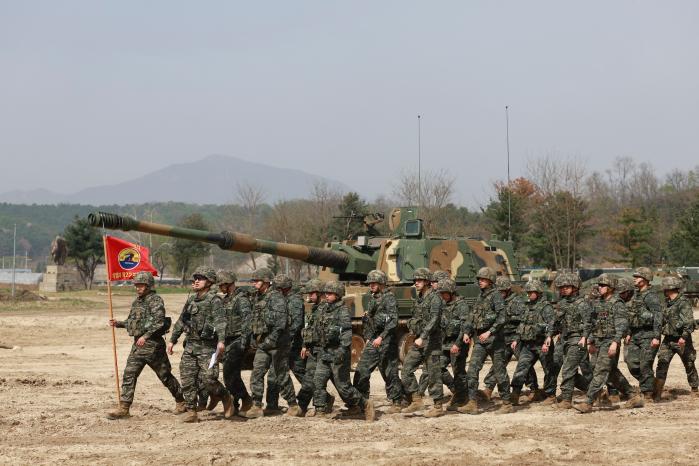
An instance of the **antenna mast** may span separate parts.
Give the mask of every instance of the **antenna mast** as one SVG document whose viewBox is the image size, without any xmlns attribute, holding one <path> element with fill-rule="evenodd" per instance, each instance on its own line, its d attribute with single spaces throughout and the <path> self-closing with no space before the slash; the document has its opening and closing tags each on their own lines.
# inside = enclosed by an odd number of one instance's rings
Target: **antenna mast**
<svg viewBox="0 0 699 466">
<path fill-rule="evenodd" d="M 508 204 L 508 241 L 512 241 L 511 226 L 511 190 L 510 167 L 510 153 L 509 130 L 509 106 L 505 105 L 506 123 L 506 137 L 507 159 L 507 182 Z"/>
</svg>

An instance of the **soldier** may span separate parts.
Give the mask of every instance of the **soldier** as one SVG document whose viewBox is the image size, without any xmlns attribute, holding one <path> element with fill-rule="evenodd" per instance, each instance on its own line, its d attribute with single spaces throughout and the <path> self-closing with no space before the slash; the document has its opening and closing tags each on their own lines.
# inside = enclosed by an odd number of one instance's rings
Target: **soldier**
<svg viewBox="0 0 699 466">
<path fill-rule="evenodd" d="M 554 310 L 546 298 L 543 284 L 536 279 L 526 283 L 524 289 L 528 296 L 528 301 L 524 312 L 520 317 L 520 322 L 516 331 L 515 338 L 510 345 L 512 352 L 519 346 L 519 353 L 518 362 L 512 380 L 512 388 L 511 401 L 513 405 L 518 405 L 521 388 L 533 369 L 534 363 L 538 360 L 542 366 L 544 373 L 544 391 L 547 397 L 555 396 L 556 388 L 556 381 L 552 376 L 550 369 L 552 354 L 550 347 L 551 343 L 547 338 L 549 331 L 554 326 Z"/>
<path fill-rule="evenodd" d="M 665 297 L 665 304 L 662 319 L 662 333 L 664 337 L 661 344 L 656 340 L 651 341 L 653 346 L 659 346 L 658 359 L 656 370 L 656 378 L 653 395 L 655 401 L 660 401 L 670 363 L 675 354 L 678 354 L 685 368 L 687 379 L 692 391 L 695 395 L 698 393 L 699 379 L 695 365 L 696 353 L 692 340 L 692 334 L 695 325 L 692 306 L 682 292 L 682 279 L 675 276 L 663 277 L 662 286 Z"/>
<path fill-rule="evenodd" d="M 346 414 L 356 414 L 363 412 L 367 421 L 375 421 L 375 412 L 373 402 L 357 390 L 350 382 L 351 349 L 352 327 L 349 311 L 342 301 L 345 291 L 344 285 L 336 281 L 331 281 L 326 283 L 323 290 L 326 303 L 320 310 L 316 324 L 318 336 L 318 357 L 316 364 L 314 383 L 314 404 L 316 408 L 316 416 L 326 416 L 332 413 L 328 408 L 328 402 L 326 388 L 328 381 L 332 378 L 340 396 L 348 409 Z"/>
<path fill-rule="evenodd" d="M 652 400 L 654 381 L 653 365 L 660 341 L 662 328 L 662 312 L 660 302 L 657 294 L 650 286 L 654 274 L 648 267 L 640 267 L 633 272 L 633 279 L 636 291 L 631 302 L 627 304 L 629 327 L 629 334 L 625 340 L 625 360 L 631 375 L 639 381 L 639 388 L 642 395 L 633 398 L 626 403 L 631 407 L 643 407 L 644 399 Z"/>
<path fill-rule="evenodd" d="M 185 405 L 180 384 L 172 373 L 163 336 L 170 328 L 170 319 L 165 317 L 165 309 L 163 301 L 154 289 L 154 278 L 149 272 L 138 272 L 132 280 L 136 290 L 137 296 L 132 305 L 129 315 L 125 321 L 109 320 L 109 325 L 118 328 L 126 328 L 129 334 L 134 340 L 123 374 L 120 402 L 118 408 L 107 414 L 108 419 L 115 419 L 129 416 L 129 409 L 133 401 L 137 378 L 147 364 L 156 374 L 175 399 L 176 403 L 175 413 L 180 414 L 185 412 Z"/>
<path fill-rule="evenodd" d="M 592 356 L 593 377 L 587 392 L 587 400 L 583 403 L 574 407 L 582 414 L 591 412 L 593 403 L 607 382 L 626 393 L 630 393 L 633 389 L 617 367 L 619 357 L 621 341 L 627 331 L 628 327 L 626 308 L 622 300 L 615 292 L 618 280 L 607 274 L 603 274 L 598 277 L 597 283 L 601 299 L 597 302 L 593 311 L 591 322 L 591 330 L 587 338 L 589 352 Z"/>
<path fill-rule="evenodd" d="M 499 412 L 504 413 L 512 413 L 512 407 L 510 401 L 510 380 L 504 362 L 504 341 L 503 328 L 505 321 L 504 302 L 502 296 L 495 288 L 496 275 L 495 271 L 488 267 L 482 267 L 476 274 L 480 291 L 472 310 L 471 319 L 465 324 L 463 340 L 465 344 L 470 344 L 472 338 L 474 343 L 467 375 L 469 400 L 468 405 L 458 408 L 459 412 L 469 414 L 479 414 L 477 397 L 479 374 L 487 357 L 491 358 L 500 395 L 503 402 Z"/>
<path fill-rule="evenodd" d="M 289 329 L 280 340 L 280 350 L 283 354 L 279 357 L 286 357 L 288 361 L 288 366 L 292 371 L 297 380 L 302 383 L 305 371 L 305 360 L 301 358 L 302 339 L 301 332 L 304 325 L 305 313 L 303 298 L 299 292 L 292 292 L 293 282 L 286 274 L 278 274 L 273 279 L 272 286 L 283 294 L 287 301 L 287 309 L 289 325 Z M 279 384 L 274 377 L 268 376 L 268 385 L 266 397 L 267 403 L 265 414 L 281 413 L 278 405 L 279 393 Z M 269 373 L 274 375 L 274 366 Z"/>
<path fill-rule="evenodd" d="M 386 393 L 392 404 L 387 413 L 397 413 L 401 411 L 401 402 L 403 398 L 403 391 L 398 372 L 398 343 L 396 337 L 396 330 L 398 319 L 397 300 L 391 291 L 386 290 L 387 278 L 381 270 L 373 270 L 368 273 L 366 282 L 369 286 L 371 294 L 363 320 L 364 339 L 366 343 L 354 375 L 353 384 L 365 398 L 369 398 L 370 392 L 370 378 L 372 373 L 377 367 L 385 383 Z"/>
<path fill-rule="evenodd" d="M 558 288 L 560 297 L 555 313 L 553 328 L 548 328 L 548 336 L 545 342 L 550 348 L 554 336 L 560 335 L 558 346 L 562 348 L 563 357 L 561 368 L 562 378 L 560 386 L 561 393 L 558 399 L 552 396 L 546 398 L 553 403 L 558 402 L 558 408 L 565 409 L 572 408 L 573 389 L 577 387 L 586 391 L 591 377 L 587 356 L 587 336 L 590 332 L 592 309 L 590 302 L 578 293 L 581 285 L 579 276 L 575 273 L 561 273 L 556 278 L 554 284 Z M 552 376 L 555 380 L 557 374 L 552 370 Z M 577 371 L 580 366 L 582 375 Z M 584 374 L 589 374 L 588 378 Z"/>
<path fill-rule="evenodd" d="M 520 320 L 524 312 L 526 307 L 521 298 L 517 294 L 512 292 L 512 288 L 510 280 L 506 277 L 497 277 L 496 282 L 496 288 L 502 295 L 504 302 L 506 318 L 503 329 L 505 346 L 504 359 L 505 366 L 507 366 L 515 355 L 518 359 L 518 350 L 513 350 L 512 342 L 516 341 L 516 335 Z M 532 393 L 532 400 L 539 401 L 544 398 L 542 391 L 538 389 L 538 382 L 535 370 L 532 368 L 527 378 L 527 384 L 530 388 Z M 480 393 L 489 401 L 496 386 L 496 382 L 492 365 L 484 380 L 485 387 Z"/>
<path fill-rule="evenodd" d="M 445 303 L 442 316 L 442 323 L 444 334 L 442 349 L 442 360 L 441 365 L 444 380 L 444 372 L 448 373 L 447 366 L 451 364 L 453 375 L 452 383 L 448 386 L 452 392 L 452 396 L 447 407 L 447 411 L 456 411 L 466 403 L 468 397 L 467 386 L 468 385 L 465 367 L 469 347 L 463 343 L 463 328 L 469 317 L 470 311 L 467 301 L 462 297 L 457 295 L 456 284 L 452 279 L 448 278 L 439 282 L 436 292 L 440 293 L 442 299 Z"/>
<path fill-rule="evenodd" d="M 225 349 L 223 357 L 223 379 L 226 388 L 233 398 L 232 411 L 224 413 L 224 417 L 231 418 L 238 409 L 238 402 L 242 400 L 241 413 L 248 411 L 252 405 L 252 399 L 248 393 L 241 376 L 241 369 L 244 355 L 249 341 L 250 331 L 250 325 L 251 305 L 246 293 L 236 288 L 235 282 L 237 278 L 236 274 L 230 271 L 220 270 L 216 273 L 219 289 L 223 294 L 222 307 L 226 320 L 226 328 Z M 213 409 L 219 400 L 219 396 L 211 395 L 211 400 L 208 409 Z"/>
<path fill-rule="evenodd" d="M 216 273 L 212 268 L 199 266 L 192 275 L 192 287 L 194 294 L 189 296 L 174 329 L 167 348 L 168 354 L 173 354 L 173 349 L 182 333 L 186 333 L 183 354 L 180 363 L 180 373 L 187 412 L 184 422 L 198 422 L 197 409 L 197 397 L 207 393 L 212 396 L 218 396 L 222 400 L 225 412 L 232 412 L 232 399 L 218 380 L 218 364 L 209 369 L 210 360 L 215 352 L 219 357 L 225 352 L 226 319 L 222 307 L 222 301 L 211 288 L 216 282 Z"/>
<path fill-rule="evenodd" d="M 264 412 L 262 408 L 262 400 L 264 392 L 264 378 L 269 370 L 272 380 L 276 381 L 282 391 L 282 395 L 289 405 L 287 416 L 300 416 L 302 412 L 297 403 L 293 385 L 289 376 L 288 359 L 288 352 L 284 350 L 284 344 L 288 344 L 288 315 L 286 299 L 281 292 L 271 286 L 274 276 L 270 269 L 264 267 L 254 271 L 251 278 L 256 290 L 252 309 L 251 326 L 252 335 L 254 339 L 253 345 L 256 349 L 250 383 L 253 401 L 253 406 L 246 413 L 247 418 L 256 418 L 264 416 Z"/>
<path fill-rule="evenodd" d="M 425 363 L 429 393 L 434 401 L 434 405 L 425 415 L 429 417 L 439 416 L 443 413 L 442 408 L 443 393 L 441 367 L 442 328 L 441 316 L 444 303 L 440 296 L 434 292 L 430 284 L 431 274 L 428 268 L 419 268 L 414 271 L 413 278 L 417 293 L 417 298 L 414 304 L 413 315 L 408 324 L 409 329 L 416 339 L 404 359 L 402 378 L 403 387 L 410 405 L 403 409 L 402 413 L 412 413 L 423 409 L 422 394 L 419 390 L 419 386 L 415 373 L 420 364 Z"/>
<path fill-rule="evenodd" d="M 322 298 L 322 293 L 325 284 L 320 279 L 311 279 L 305 285 L 303 290 L 308 296 L 306 301 L 312 304 L 312 309 L 305 322 L 302 332 L 303 343 L 300 353 L 301 358 L 305 360 L 305 372 L 301 387 L 297 395 L 297 400 L 303 415 L 311 417 L 315 415 L 315 411 L 308 412 L 308 407 L 313 398 L 315 389 L 314 380 L 317 361 L 317 350 L 316 346 L 319 340 L 315 326 L 324 305 Z M 326 392 L 325 395 L 328 401 L 326 407 L 327 411 L 332 413 L 335 398 Z"/>
</svg>

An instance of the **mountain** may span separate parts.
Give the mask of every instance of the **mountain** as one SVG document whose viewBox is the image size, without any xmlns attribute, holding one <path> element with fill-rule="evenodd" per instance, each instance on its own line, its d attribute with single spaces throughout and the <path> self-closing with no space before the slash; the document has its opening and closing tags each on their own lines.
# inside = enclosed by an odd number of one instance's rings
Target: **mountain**
<svg viewBox="0 0 699 466">
<path fill-rule="evenodd" d="M 235 203 L 238 185 L 247 185 L 262 190 L 265 202 L 274 202 L 281 199 L 307 198 L 315 182 L 323 182 L 342 191 L 350 191 L 349 187 L 338 181 L 311 174 L 300 170 L 279 168 L 224 155 L 212 155 L 198 161 L 171 165 L 139 177 L 116 184 L 86 188 L 73 194 L 62 195 L 41 189 L 25 191 L 16 190 L 0 194 L 0 202 L 20 204 L 51 204 L 64 203 L 87 204 L 120 204 L 173 201 L 205 204 L 218 204 Z"/>
</svg>

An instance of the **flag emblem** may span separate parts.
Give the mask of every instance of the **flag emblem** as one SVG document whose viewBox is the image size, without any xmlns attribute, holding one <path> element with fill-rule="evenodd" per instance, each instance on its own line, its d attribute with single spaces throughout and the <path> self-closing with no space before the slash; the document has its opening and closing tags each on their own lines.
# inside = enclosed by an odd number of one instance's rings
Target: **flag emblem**
<svg viewBox="0 0 699 466">
<path fill-rule="evenodd" d="M 118 261 L 120 266 L 125 270 L 131 270 L 135 268 L 140 264 L 141 260 L 141 255 L 139 251 L 135 248 L 128 247 L 121 250 L 118 254 Z"/>
</svg>

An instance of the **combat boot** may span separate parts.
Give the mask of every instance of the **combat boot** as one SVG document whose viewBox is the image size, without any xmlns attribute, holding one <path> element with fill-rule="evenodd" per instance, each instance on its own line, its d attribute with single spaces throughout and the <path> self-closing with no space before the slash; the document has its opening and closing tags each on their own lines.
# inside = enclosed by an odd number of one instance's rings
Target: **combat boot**
<svg viewBox="0 0 699 466">
<path fill-rule="evenodd" d="M 315 417 L 316 415 L 316 409 L 311 409 L 313 410 L 307 410 L 305 414 L 305 417 Z"/>
<path fill-rule="evenodd" d="M 221 399 L 224 409 L 224 419 L 230 419 L 234 414 L 234 406 L 232 398 L 229 393 L 224 393 Z"/>
<path fill-rule="evenodd" d="M 181 420 L 185 423 L 196 423 L 198 422 L 198 418 L 197 411 L 195 410 L 190 410 L 188 409 L 186 414 L 185 415 Z"/>
<path fill-rule="evenodd" d="M 387 414 L 396 414 L 401 412 L 402 408 L 400 400 L 396 401 L 394 400 L 391 404 L 391 406 L 384 412 Z"/>
<path fill-rule="evenodd" d="M 479 414 L 478 404 L 477 401 L 472 399 L 472 400 L 467 401 L 469 402 L 464 406 L 458 408 L 457 410 L 459 413 L 468 414 Z"/>
<path fill-rule="evenodd" d="M 369 422 L 373 422 L 376 418 L 376 414 L 374 404 L 372 400 L 367 399 L 364 406 L 364 412 L 365 420 Z"/>
<path fill-rule="evenodd" d="M 447 407 L 447 411 L 457 412 L 459 407 L 463 406 L 466 404 L 466 400 L 462 398 L 457 398 L 454 396 L 452 396 Z"/>
<path fill-rule="evenodd" d="M 571 400 L 565 399 L 557 403 L 555 406 L 558 409 L 564 410 L 565 409 L 569 409 L 573 408 Z"/>
<path fill-rule="evenodd" d="M 421 395 L 414 395 L 411 404 L 405 408 L 403 408 L 401 412 L 404 413 L 413 413 L 421 410 L 425 407 L 424 406 L 423 400 Z"/>
<path fill-rule="evenodd" d="M 478 390 L 478 394 L 486 401 L 491 401 L 492 393 L 493 395 L 493 389 L 491 388 L 487 388 L 487 387 L 481 390 Z"/>
<path fill-rule="evenodd" d="M 691 394 L 696 397 L 699 396 L 699 388 L 697 387 L 691 387 Z"/>
<path fill-rule="evenodd" d="M 644 401 L 649 402 L 653 401 L 653 392 L 644 392 L 643 395 Z"/>
<path fill-rule="evenodd" d="M 175 409 L 174 411 L 176 415 L 184 414 L 186 411 L 186 405 L 184 400 L 180 401 L 176 400 L 176 404 Z"/>
<path fill-rule="evenodd" d="M 303 411 L 298 404 L 292 404 L 294 405 L 290 405 L 286 413 L 287 416 L 294 417 L 303 417 Z"/>
<path fill-rule="evenodd" d="M 619 404 L 622 400 L 621 401 L 621 396 L 617 393 L 613 393 L 615 394 L 610 394 L 608 397 L 609 403 L 610 405 L 614 405 Z"/>
<path fill-rule="evenodd" d="M 497 413 L 500 414 L 509 414 L 514 412 L 513 404 L 509 401 L 507 400 L 503 400 L 501 407 L 498 409 Z"/>
<path fill-rule="evenodd" d="M 584 414 L 590 413 L 592 410 L 592 404 L 591 404 L 587 402 L 583 402 L 585 403 L 576 404 L 574 407 L 579 413 Z"/>
<path fill-rule="evenodd" d="M 656 377 L 654 385 L 653 398 L 654 402 L 660 402 L 662 398 L 662 395 L 665 382 L 665 379 L 661 379 L 657 378 Z"/>
<path fill-rule="evenodd" d="M 552 395 L 551 396 L 547 396 L 542 402 L 543 405 L 555 405 L 561 400 L 558 400 L 556 396 Z"/>
<path fill-rule="evenodd" d="M 596 403 L 598 407 L 611 407 L 612 405 L 609 395 L 606 389 L 603 389 L 603 390 L 599 392 L 598 397 L 597 395 Z"/>
<path fill-rule="evenodd" d="M 215 394 L 210 394 L 209 397 L 209 401 L 207 407 L 206 405 L 206 409 L 210 411 L 214 409 L 218 404 L 218 403 L 222 401 L 222 397 L 219 396 Z"/>
<path fill-rule="evenodd" d="M 547 396 L 546 392 L 542 389 L 536 388 L 529 393 L 528 400 L 530 402 L 538 402 L 546 400 Z"/>
<path fill-rule="evenodd" d="M 250 409 L 253 405 L 253 400 L 248 394 L 248 396 L 242 399 L 241 401 L 241 405 L 239 409 L 239 414 L 242 415 Z"/>
<path fill-rule="evenodd" d="M 640 408 L 644 406 L 644 402 L 643 397 L 639 394 L 641 393 L 634 393 L 634 395 L 625 403 L 624 408 L 628 409 L 639 408 Z"/>
<path fill-rule="evenodd" d="M 107 413 L 107 419 L 114 420 L 122 418 L 129 417 L 130 403 L 124 402 L 119 402 L 119 405 L 113 410 Z"/>
<path fill-rule="evenodd" d="M 511 405 L 516 406 L 518 406 L 521 393 L 517 388 L 517 390 L 513 389 L 510 396 L 510 401 Z"/>
<path fill-rule="evenodd" d="M 347 416 L 354 416 L 362 414 L 363 412 L 362 408 L 358 405 L 352 405 L 347 408 L 343 413 L 342 411 L 342 415 Z"/>
<path fill-rule="evenodd" d="M 267 416 L 274 416 L 281 415 L 283 414 L 283 410 L 278 406 L 266 406 L 264 409 L 264 415 Z"/>
<path fill-rule="evenodd" d="M 424 414 L 424 417 L 439 417 L 443 415 L 444 413 L 442 408 L 442 404 L 441 402 L 437 400 L 434 404 L 431 409 L 427 410 Z"/>
<path fill-rule="evenodd" d="M 265 415 L 264 410 L 263 410 L 261 405 L 255 404 L 245 413 L 245 417 L 249 419 L 261 418 Z"/>
<path fill-rule="evenodd" d="M 334 408 L 335 398 L 334 396 L 328 394 L 327 401 L 327 411 L 331 413 L 332 412 Z"/>
</svg>

